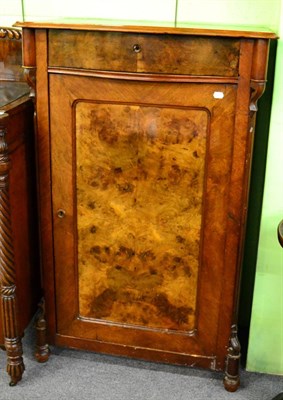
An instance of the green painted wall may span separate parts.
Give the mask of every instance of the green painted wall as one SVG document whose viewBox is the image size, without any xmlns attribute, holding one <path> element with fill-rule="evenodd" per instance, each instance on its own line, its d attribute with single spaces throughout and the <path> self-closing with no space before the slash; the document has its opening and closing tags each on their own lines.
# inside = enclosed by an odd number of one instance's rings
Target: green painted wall
<svg viewBox="0 0 283 400">
<path fill-rule="evenodd" d="M 178 21 L 200 22 L 210 24 L 221 24 L 246 26 L 267 27 L 274 31 L 278 30 L 280 14 L 279 12 L 281 0 L 178 0 Z"/>
<path fill-rule="evenodd" d="M 259 241 L 257 264 L 250 333 L 247 365 L 247 369 L 254 371 L 283 374 L 283 250 L 278 244 L 276 232 L 277 225 L 283 218 L 283 176 L 282 172 L 283 128 L 283 39 L 279 39 L 278 44 L 275 76 L 268 150 L 264 194 Z M 280 36 L 283 37 L 283 10 L 281 10 Z"/>
<path fill-rule="evenodd" d="M 269 65 L 268 69 L 266 89 L 263 95 L 258 102 L 257 124 L 254 142 L 254 150 L 251 175 L 249 205 L 247 221 L 247 227 L 242 270 L 241 293 L 239 307 L 239 317 L 238 321 L 239 329 L 239 335 L 242 346 L 242 361 L 245 366 L 247 355 L 247 349 L 249 337 L 249 332 L 252 309 L 254 285 L 256 269 L 260 227 L 265 177 L 267 154 L 270 121 L 274 81 L 274 75 L 276 56 L 277 41 L 275 40 L 270 43 Z"/>
<path fill-rule="evenodd" d="M 269 122 L 272 95 L 273 67 L 276 47 L 272 45 L 268 86 L 265 94 L 260 101 L 257 122 L 257 133 L 251 187 L 250 206 L 244 264 L 242 290 L 240 305 L 240 323 L 249 334 L 250 318 L 252 314 L 247 369 L 275 373 L 283 373 L 282 349 L 283 345 L 283 291 L 283 252 L 277 243 L 276 228 L 283 215 L 283 180 L 281 154 L 283 147 L 283 98 L 282 94 L 283 50 L 282 40 L 279 40 L 277 56 L 270 129 Z M 60 18 L 79 18 L 86 19 L 93 18 L 131 21 L 138 23 L 174 24 L 175 20 L 182 24 L 223 25 L 242 28 L 250 26 L 256 29 L 268 28 L 278 33 L 280 28 L 283 37 L 283 15 L 281 11 L 283 0 L 138 0 L 82 0 L 78 1 L 62 0 L 6 0 L 1 8 L 0 25 L 9 26 L 17 20 L 54 20 Z M 264 194 L 262 217 L 261 212 L 263 186 Z M 253 298 L 254 278 L 256 270 L 256 278 Z M 266 156 L 267 142 L 268 144 L 268 153 Z M 259 227 L 261 235 L 258 239 Z"/>
<path fill-rule="evenodd" d="M 79 2 L 66 0 L 50 0 L 46 1 L 32 0 L 24 0 L 24 8 L 25 20 L 41 20 L 61 18 L 76 18 L 87 19 L 91 18 L 100 19 L 126 20 L 137 21 L 157 21 L 173 22 L 175 17 L 175 0 L 144 0 L 140 1 L 124 0 L 80 0 Z"/>
<path fill-rule="evenodd" d="M 0 22 L 0 26 L 6 26 L 8 27 L 12 25 L 16 21 L 20 19 L 21 21 L 22 17 L 22 7 L 21 0 L 10 0 L 6 1 L 2 1 L 1 5 Z"/>
<path fill-rule="evenodd" d="M 81 0 L 78 2 L 74 0 L 9 0 L 4 2 L 4 11 L 1 10 L 0 22 L 4 20 L 4 16 L 8 16 L 8 20 L 12 23 L 22 15 L 22 6 L 23 4 L 24 20 L 53 20 L 61 17 L 68 18 L 93 18 L 123 20 L 140 21 L 144 22 L 148 21 L 163 22 L 174 22 L 176 15 L 179 22 L 187 22 L 191 23 L 237 25 L 243 26 L 247 25 L 259 27 L 267 27 L 275 30 L 278 28 L 280 15 L 279 10 L 281 0 L 162 0 Z"/>
</svg>

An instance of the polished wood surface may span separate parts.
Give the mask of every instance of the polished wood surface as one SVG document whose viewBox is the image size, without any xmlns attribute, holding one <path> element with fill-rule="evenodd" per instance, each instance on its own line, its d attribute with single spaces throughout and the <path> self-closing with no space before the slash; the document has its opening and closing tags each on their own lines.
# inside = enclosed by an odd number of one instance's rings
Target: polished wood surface
<svg viewBox="0 0 283 400">
<path fill-rule="evenodd" d="M 18 100 L 22 99 L 23 95 L 24 96 L 28 97 L 30 91 L 28 85 L 24 82 L 17 82 L 1 81 L 0 90 L 0 108 L 5 107 L 10 103 L 14 103 Z"/>
<path fill-rule="evenodd" d="M 237 304 L 242 248 L 244 237 L 251 155 L 257 101 L 264 88 L 269 35 L 224 32 L 156 28 L 83 26 L 24 23 L 24 65 L 36 73 L 38 183 L 41 221 L 41 242 L 48 339 L 54 344 L 158 361 L 200 366 L 216 370 L 225 370 L 224 386 L 233 392 L 239 385 L 240 344 L 237 335 Z M 26 54 L 25 35 L 35 54 Z"/>
</svg>

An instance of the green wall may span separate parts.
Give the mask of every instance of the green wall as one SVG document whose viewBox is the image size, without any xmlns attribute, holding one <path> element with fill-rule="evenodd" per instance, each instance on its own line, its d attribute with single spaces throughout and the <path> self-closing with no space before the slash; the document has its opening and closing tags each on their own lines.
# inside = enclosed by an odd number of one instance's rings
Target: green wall
<svg viewBox="0 0 283 400">
<path fill-rule="evenodd" d="M 276 67 L 269 139 L 264 193 L 259 242 L 256 275 L 254 294 L 247 364 L 247 370 L 283 374 L 283 249 L 278 245 L 276 230 L 278 224 L 283 218 L 283 183 L 282 164 L 283 136 L 283 50 L 283 39 L 278 39 Z M 280 36 L 283 37 L 283 10 L 281 10 Z"/>
<path fill-rule="evenodd" d="M 6 21 L 11 24 L 18 19 L 22 19 L 22 9 L 23 11 L 25 20 L 53 20 L 61 17 L 70 18 L 92 18 L 140 21 L 152 21 L 165 23 L 175 21 L 176 15 L 179 22 L 183 22 L 207 24 L 215 24 L 238 25 L 243 26 L 247 25 L 259 27 L 267 27 L 273 30 L 278 30 L 280 13 L 278 12 L 281 0 L 141 0 L 82 0 L 78 1 L 72 0 L 6 0 L 1 8 L 1 12 L 0 21 Z"/>
<path fill-rule="evenodd" d="M 252 309 L 254 286 L 258 248 L 264 187 L 269 133 L 270 119 L 271 113 L 276 55 L 277 41 L 273 40 L 270 44 L 270 49 L 266 87 L 263 95 L 258 102 L 257 121 L 256 132 L 254 139 L 254 148 L 251 175 L 249 204 L 247 220 L 247 227 L 242 270 L 241 291 L 239 306 L 239 317 L 238 321 L 239 329 L 239 335 L 242 347 L 242 359 L 243 365 L 246 365 L 247 351 L 249 336 L 250 324 Z"/>
<path fill-rule="evenodd" d="M 22 9 L 21 0 L 11 0 L 7 1 L 3 1 L 1 5 L 0 22 L 0 26 L 10 26 L 18 20 L 22 20 Z"/>
<path fill-rule="evenodd" d="M 266 94 L 260 101 L 252 180 L 252 188 L 244 263 L 242 290 L 240 305 L 240 324 L 248 328 L 251 320 L 247 368 L 251 370 L 275 373 L 283 373 L 283 271 L 283 252 L 277 243 L 276 228 L 283 215 L 283 181 L 281 153 L 283 149 L 283 97 L 282 93 L 283 51 L 282 39 L 278 41 L 278 45 L 270 127 L 269 131 L 269 113 L 271 102 L 273 73 L 271 67 Z M 94 18 L 130 21 L 137 23 L 174 24 L 175 20 L 180 24 L 203 24 L 209 26 L 223 24 L 232 27 L 244 28 L 248 25 L 256 29 L 268 28 L 283 35 L 283 19 L 282 8 L 283 0 L 141 0 L 82 0 L 78 1 L 62 0 L 6 0 L 1 8 L 0 25 L 8 26 L 18 20 L 54 20 L 60 18 Z M 274 64 L 275 50 L 272 46 L 270 65 Z M 261 211 L 264 176 L 265 180 L 262 216 Z M 265 163 L 267 142 L 268 143 L 267 164 Z M 255 288 L 253 282 L 256 270 Z M 258 239 L 259 228 L 261 233 Z"/>
</svg>

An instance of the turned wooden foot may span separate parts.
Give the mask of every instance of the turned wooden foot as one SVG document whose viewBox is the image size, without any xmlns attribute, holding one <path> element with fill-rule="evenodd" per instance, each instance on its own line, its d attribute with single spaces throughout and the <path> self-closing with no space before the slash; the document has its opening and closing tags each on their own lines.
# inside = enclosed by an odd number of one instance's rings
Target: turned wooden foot
<svg viewBox="0 0 283 400">
<path fill-rule="evenodd" d="M 226 373 L 223 382 L 225 389 L 229 392 L 234 392 L 238 389 L 240 385 L 240 381 L 239 376 L 230 376 L 227 374 Z"/>
<path fill-rule="evenodd" d="M 22 344 L 20 338 L 11 339 L 5 338 L 5 346 L 7 354 L 7 372 L 9 375 L 11 380 L 9 384 L 11 386 L 15 386 L 22 378 L 23 373 L 25 368 L 22 356 L 23 352 L 22 351 Z"/>
<path fill-rule="evenodd" d="M 6 370 L 11 379 L 9 385 L 14 387 L 22 378 L 23 373 L 25 368 L 22 356 L 22 346 L 20 338 L 14 339 L 7 339 L 7 337 L 5 341 L 7 346 L 1 344 L 0 349 L 6 352 L 7 356 L 7 366 Z"/>
<path fill-rule="evenodd" d="M 46 330 L 45 309 L 45 303 L 43 298 L 39 304 L 39 309 L 35 324 L 36 334 L 36 343 L 35 356 L 38 362 L 43 363 L 48 361 L 50 353 L 50 351 L 46 338 Z"/>
<path fill-rule="evenodd" d="M 17 323 L 17 318 L 15 310 L 16 308 L 16 299 L 15 292 L 16 286 L 6 287 L 1 286 L 1 298 L 4 326 L 4 349 L 6 350 L 7 362 L 7 366 L 6 370 L 11 379 L 10 386 L 15 386 L 22 378 L 23 373 L 25 368 L 22 355 L 23 355 L 21 338 L 18 334 Z"/>
<path fill-rule="evenodd" d="M 238 339 L 237 332 L 237 326 L 233 325 L 231 329 L 231 336 L 229 342 L 228 352 L 227 354 L 225 374 L 223 382 L 225 389 L 230 392 L 235 392 L 238 388 L 240 384 L 239 370 L 241 354 L 241 347 Z"/>
</svg>

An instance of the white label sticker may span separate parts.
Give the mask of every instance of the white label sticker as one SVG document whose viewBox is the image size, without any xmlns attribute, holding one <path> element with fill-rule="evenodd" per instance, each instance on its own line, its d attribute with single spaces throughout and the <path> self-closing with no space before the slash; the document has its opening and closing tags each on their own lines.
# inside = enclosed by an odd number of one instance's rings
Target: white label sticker
<svg viewBox="0 0 283 400">
<path fill-rule="evenodd" d="M 223 99 L 224 98 L 224 94 L 225 93 L 216 91 L 213 93 L 213 97 L 216 99 Z"/>
</svg>

